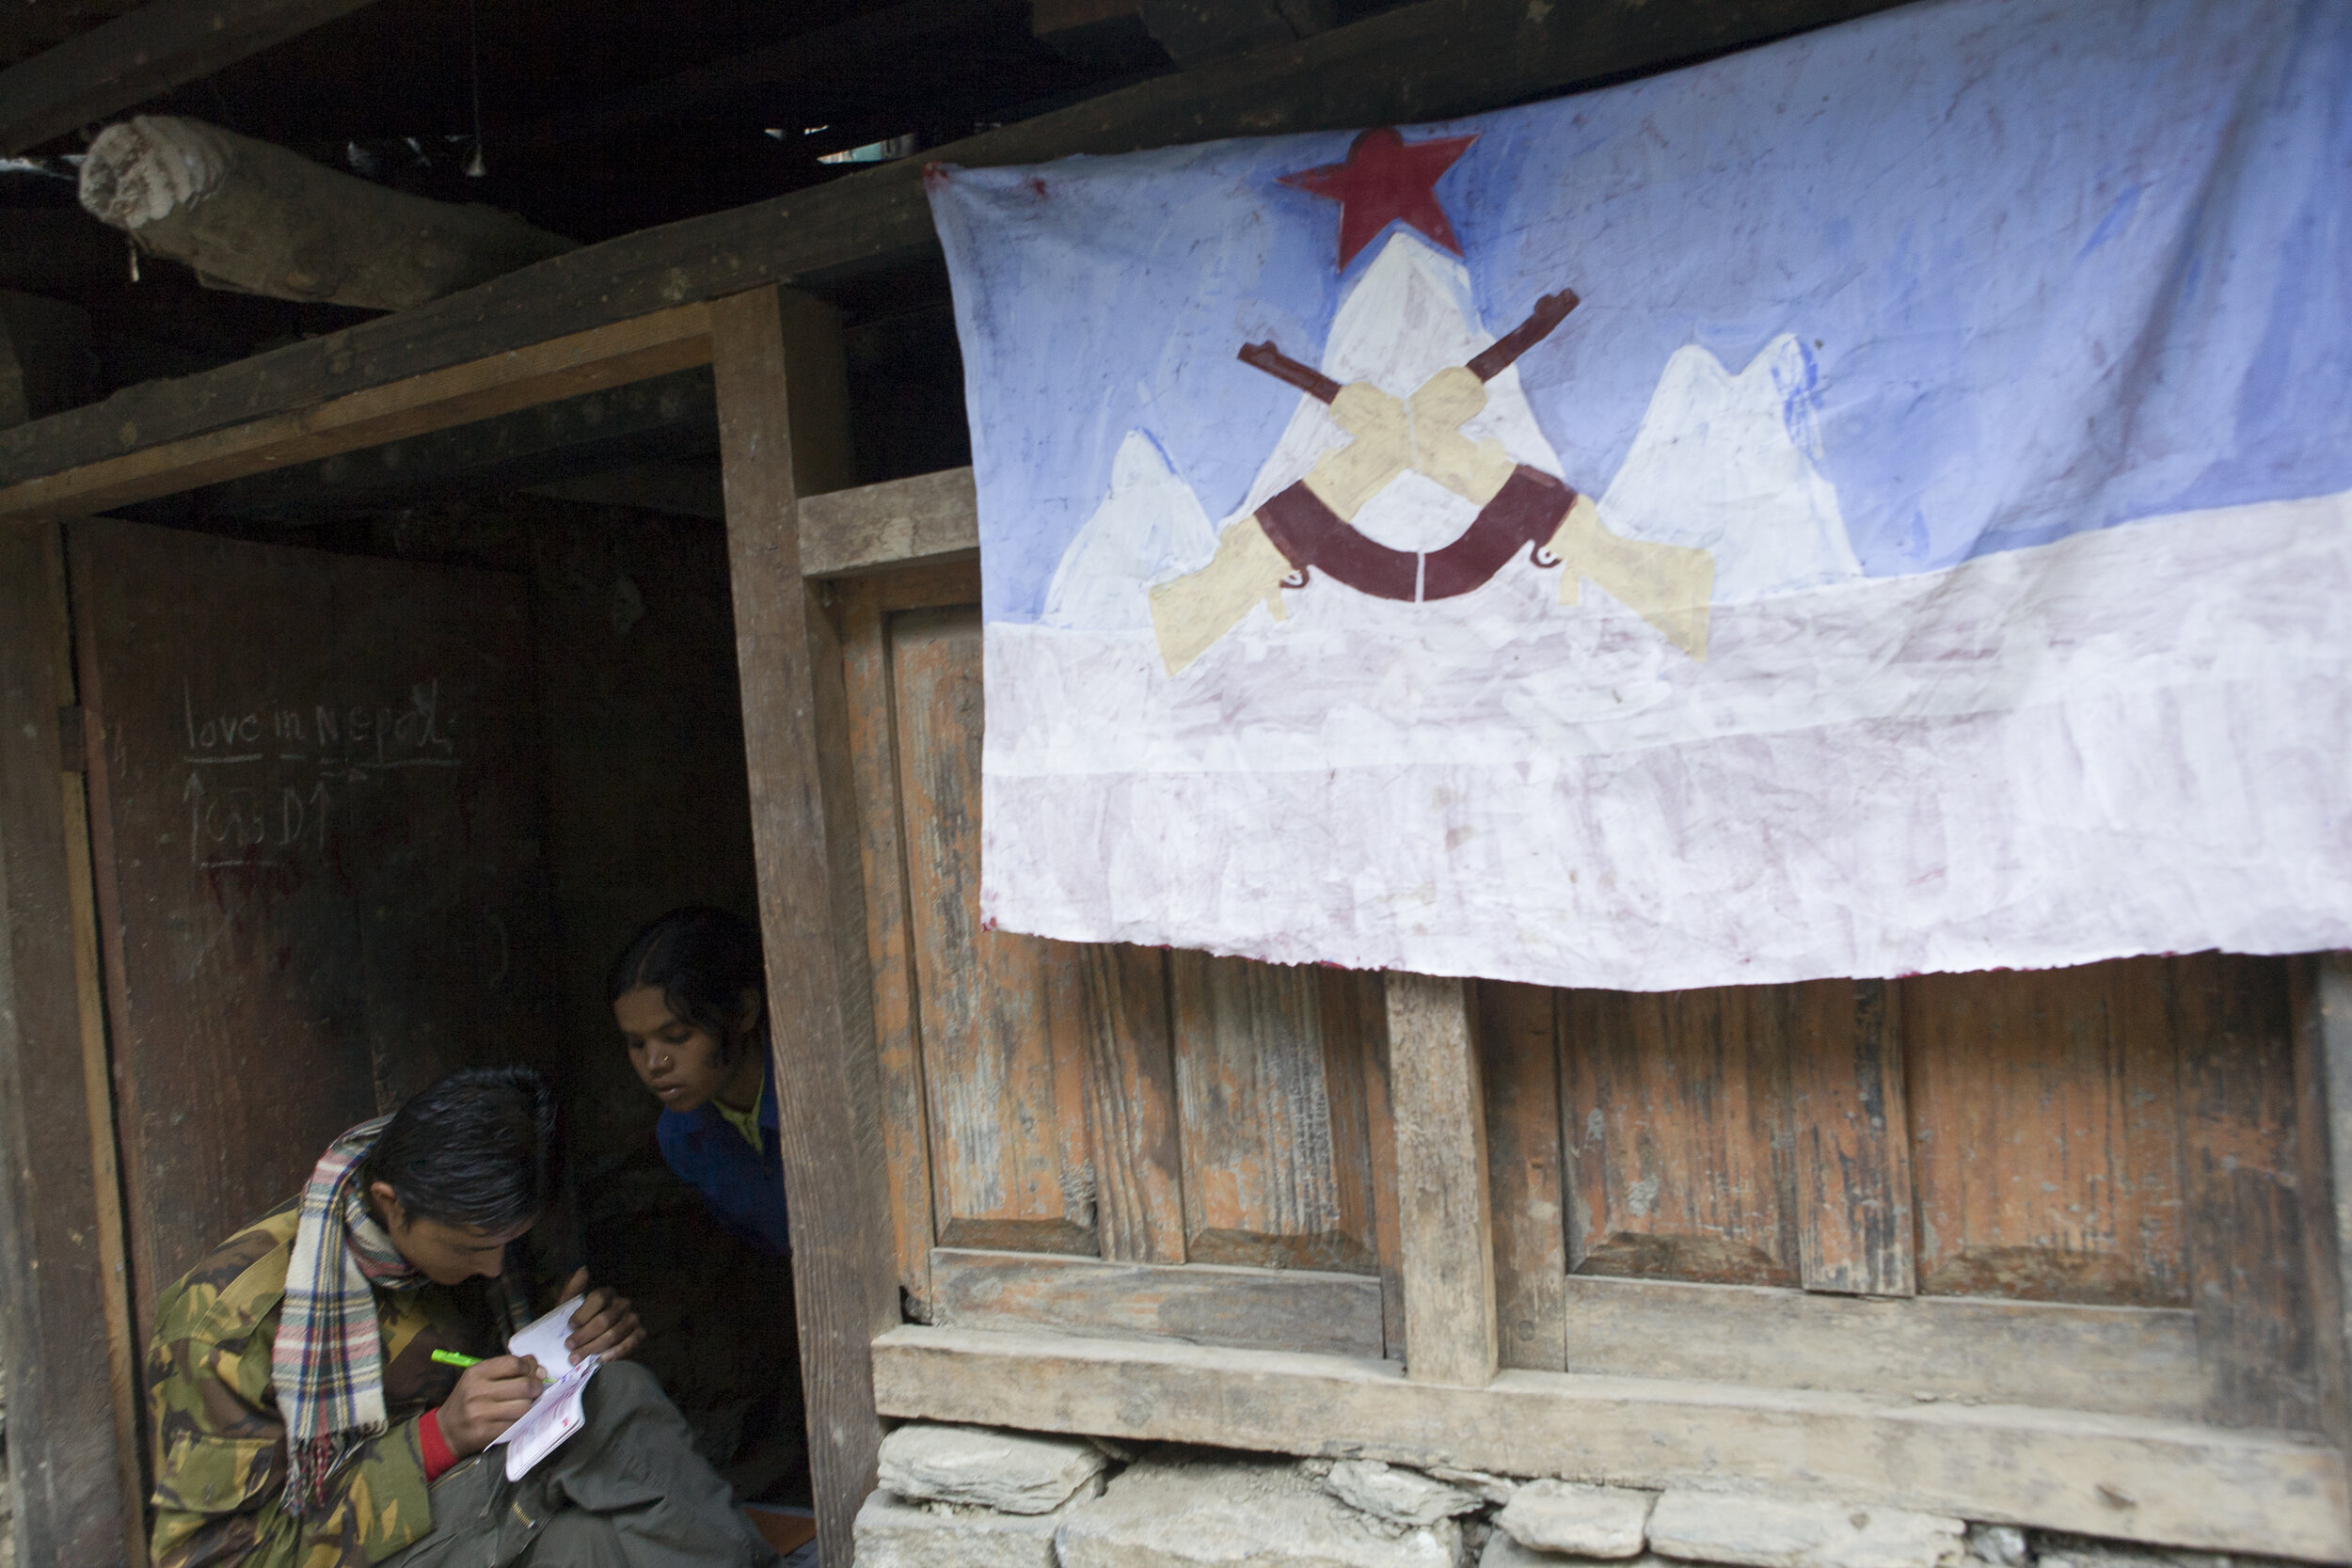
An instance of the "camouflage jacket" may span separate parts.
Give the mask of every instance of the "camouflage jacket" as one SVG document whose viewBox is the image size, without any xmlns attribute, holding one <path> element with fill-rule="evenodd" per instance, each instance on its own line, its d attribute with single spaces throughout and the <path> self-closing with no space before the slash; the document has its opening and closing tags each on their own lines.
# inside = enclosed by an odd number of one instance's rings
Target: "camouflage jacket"
<svg viewBox="0 0 2352 1568">
<path fill-rule="evenodd" d="M 292 1201 L 221 1244 L 162 1295 L 147 1366 L 151 1420 L 156 1446 L 152 1564 L 167 1568 L 363 1568 L 428 1534 L 432 1528 L 429 1495 L 419 1445 L 418 1418 L 447 1398 L 459 1372 L 429 1359 L 437 1347 L 479 1356 L 497 1353 L 497 1337 L 480 1285 L 376 1293 L 389 1430 L 357 1451 L 330 1481 L 328 1506 L 298 1519 L 282 1509 L 287 1449 L 270 1368 L 298 1209 Z"/>
</svg>

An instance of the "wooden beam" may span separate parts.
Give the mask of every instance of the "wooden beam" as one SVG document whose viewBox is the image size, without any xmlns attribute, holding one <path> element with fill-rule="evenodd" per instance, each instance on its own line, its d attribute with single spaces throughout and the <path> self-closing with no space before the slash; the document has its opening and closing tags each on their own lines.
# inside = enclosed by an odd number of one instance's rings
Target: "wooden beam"
<svg viewBox="0 0 2352 1568">
<path fill-rule="evenodd" d="M 111 1104 L 90 1101 L 105 1082 L 88 1069 L 92 1030 L 103 1038 L 87 966 L 87 886 L 73 888 L 76 860 L 64 792 L 82 783 L 61 753 L 60 711 L 74 703 L 63 553 L 57 529 L 0 530 L 0 1341 L 8 1373 L 8 1416 L 19 1560 L 30 1563 L 100 1563 L 144 1557 L 137 1532 L 136 1455 L 123 1453 L 120 1304 L 122 1287 L 119 1195 L 103 1190 L 111 1181 Z"/>
<path fill-rule="evenodd" d="M 1378 1358 L 1384 1354 L 1381 1286 L 1375 1275 L 1197 1264 L 1161 1265 L 1031 1254 L 941 1248 L 931 1252 L 933 1324 L 946 1328 L 1067 1331 L 1103 1338 L 1150 1338 L 1189 1343 Z"/>
<path fill-rule="evenodd" d="M 844 481 L 848 469 L 847 393 L 837 319 L 823 303 L 768 287 L 718 302 L 710 310 L 746 750 L 787 1188 L 792 1201 L 793 1265 L 819 1548 L 827 1561 L 850 1561 L 854 1513 L 873 1486 L 881 1431 L 873 1403 L 868 1340 L 899 1319 L 878 1120 L 872 1003 L 840 644 L 799 562 L 798 499 Z"/>
<path fill-rule="evenodd" d="M 1468 982 L 1391 972 L 1386 986 L 1402 1255 L 1406 1367 L 1412 1380 L 1474 1387 L 1486 1384 L 1498 1370 L 1499 1343 L 1484 1095 L 1470 1016 Z"/>
<path fill-rule="evenodd" d="M 119 434 L 125 453 L 0 489 L 0 521 L 92 513 L 493 417 L 578 394 L 711 363 L 710 306 L 691 304 L 520 348 L 328 400 L 316 407 L 263 418 L 205 435 L 143 447 L 135 427 Z"/>
<path fill-rule="evenodd" d="M 1667 6 L 1634 0 L 1533 7 L 1520 0 L 1423 0 L 1310 39 L 1151 82 L 781 198 L 636 233 L 531 266 L 454 296 L 195 376 L 144 385 L 0 436 L 0 487 L 256 420 L 664 309 L 778 281 L 806 287 L 935 253 L 936 240 L 916 166 L 933 160 L 991 166 L 1249 135 L 1418 121 L 1473 113 L 1746 45 L 1885 8 L 1894 0 L 1745 0 L 1740 5 Z"/>
<path fill-rule="evenodd" d="M 369 4 L 371 0 L 153 0 L 150 5 L 109 21 L 0 73 L 0 155 L 19 153 L 205 76 Z"/>
<path fill-rule="evenodd" d="M 813 578 L 853 577 L 911 566 L 977 558 L 977 492 L 973 470 L 968 467 L 850 489 L 809 499 L 801 510 L 801 546 L 803 573 Z"/>
<path fill-rule="evenodd" d="M 1570 1275 L 1565 1277 L 1565 1324 L 1572 1371 L 2014 1403 L 2187 1420 L 2201 1415 L 2202 1392 L 2194 1314 L 2186 1309 L 2084 1307 L 1964 1297 L 1872 1300 L 1776 1288 Z"/>
<path fill-rule="evenodd" d="M 1241 1350 L 903 1326 L 874 1344 L 877 1403 L 883 1415 L 1147 1440 L 1171 1440 L 1311 1455 L 1353 1456 L 1645 1487 L 1720 1486 L 1728 1476 L 1763 1490 L 2186 1546 L 2338 1561 L 2352 1556 L 2352 1520 L 2340 1451 L 2270 1432 L 2241 1432 L 2118 1416 L 1704 1383 L 1507 1370 L 1481 1389 L 1412 1383 L 1388 1362 Z"/>
<path fill-rule="evenodd" d="M 316 517 L 323 513 L 408 503 L 437 486 L 491 484 L 502 488 L 573 488 L 576 499 L 595 500 L 593 477 L 619 467 L 704 458 L 708 492 L 691 497 L 702 515 L 720 517 L 716 419 L 710 372 L 699 367 L 538 404 L 506 414 L 230 482 L 203 493 L 203 512 L 209 515 Z M 632 504 L 623 484 L 614 484 L 612 504 Z M 640 481 L 643 490 L 660 496 L 656 481 Z"/>
</svg>

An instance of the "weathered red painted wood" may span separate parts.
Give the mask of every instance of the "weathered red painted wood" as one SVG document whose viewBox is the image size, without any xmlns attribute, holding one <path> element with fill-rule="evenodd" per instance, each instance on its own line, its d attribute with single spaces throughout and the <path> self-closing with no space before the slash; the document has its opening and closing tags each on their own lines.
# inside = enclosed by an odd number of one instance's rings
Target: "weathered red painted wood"
<svg viewBox="0 0 2352 1568">
<path fill-rule="evenodd" d="M 1558 1371 L 1567 1368 L 1564 1313 L 1567 1268 L 1556 991 L 1538 987 L 1485 981 L 1477 990 L 1477 1019 L 1483 1057 L 1501 1359 L 1502 1366 Z"/>
<path fill-rule="evenodd" d="M 2182 1210 L 2178 1053 L 2168 1008 L 2166 961 L 2151 958 L 2047 972 L 1924 975 L 1900 981 L 1900 1009 L 1918 1215 L 1920 1291 L 2102 1305 L 2174 1306 L 2187 1304 Z"/>
<path fill-rule="evenodd" d="M 1796 1139 L 1802 1282 L 1808 1291 L 1904 1297 L 1914 1293 L 1915 1227 L 1899 1016 L 1890 1016 L 1886 986 L 1881 981 L 1821 980 L 1789 988 L 1791 1124 Z"/>
<path fill-rule="evenodd" d="M 1372 1271 L 1378 1267 L 1375 1203 L 1370 1185 L 1362 1066 L 1372 1013 L 1343 987 L 1327 1023 L 1323 972 L 1180 951 L 1169 954 L 1174 1040 L 1184 1149 L 1184 1189 L 1189 1257 L 1193 1261 Z"/>
<path fill-rule="evenodd" d="M 2179 1041 L 2187 1268 L 2205 1393 L 2204 1418 L 2218 1425 L 2324 1431 L 2323 1360 L 2318 1347 L 2299 1163 L 2294 1037 L 2284 961 L 2208 952 L 2169 961 L 2173 1024 Z"/>
<path fill-rule="evenodd" d="M 909 847 L 908 875 L 940 1243 L 949 1246 L 1089 1255 L 1098 1253 L 1091 1184 L 1082 1149 L 1084 1101 L 1071 1100 L 1085 1067 L 1049 1027 L 1048 998 L 1057 984 L 1075 983 L 1070 958 L 1034 939 L 983 929 L 978 917 L 981 691 L 980 630 L 977 612 L 911 612 L 894 619 L 891 631 L 902 810 Z"/>
<path fill-rule="evenodd" d="M 1664 994 L 1568 990 L 1561 993 L 1562 1106 L 1568 1169 L 1569 1267 L 1580 1274 L 1749 1284 L 1798 1284 L 1797 1209 L 1788 1128 L 1788 1023 L 1786 988 L 1725 988 Z"/>
</svg>

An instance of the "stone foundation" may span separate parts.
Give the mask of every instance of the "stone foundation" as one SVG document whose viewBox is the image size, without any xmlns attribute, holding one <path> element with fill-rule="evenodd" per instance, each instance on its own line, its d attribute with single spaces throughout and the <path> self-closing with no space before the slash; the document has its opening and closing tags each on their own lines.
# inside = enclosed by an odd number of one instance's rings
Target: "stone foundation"
<svg viewBox="0 0 2352 1568">
<path fill-rule="evenodd" d="M 879 1489 L 860 1513 L 855 1534 L 860 1568 L 1683 1568 L 1693 1563 L 1742 1568 L 2268 1568 L 2270 1560 L 2159 1549 L 1872 1506 L 1684 1489 L 1657 1492 L 1458 1470 L 1422 1471 L 1375 1461 L 1289 1458 L 1163 1444 L 1130 1450 L 1096 1440 L 913 1422 L 884 1440 Z"/>
</svg>

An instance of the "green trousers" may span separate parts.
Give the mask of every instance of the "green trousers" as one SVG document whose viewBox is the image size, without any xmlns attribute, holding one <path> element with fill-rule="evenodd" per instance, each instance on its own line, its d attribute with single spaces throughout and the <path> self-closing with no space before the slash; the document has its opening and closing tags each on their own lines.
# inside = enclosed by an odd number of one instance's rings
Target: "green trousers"
<svg viewBox="0 0 2352 1568">
<path fill-rule="evenodd" d="M 433 1533 L 384 1560 L 380 1568 L 771 1568 L 778 1559 L 735 1505 L 728 1486 L 694 1450 L 686 1422 L 645 1369 L 626 1360 L 600 1367 L 585 1390 L 585 1426 L 518 1482 L 505 1480 L 502 1446 L 459 1463 L 432 1486 Z"/>
</svg>

